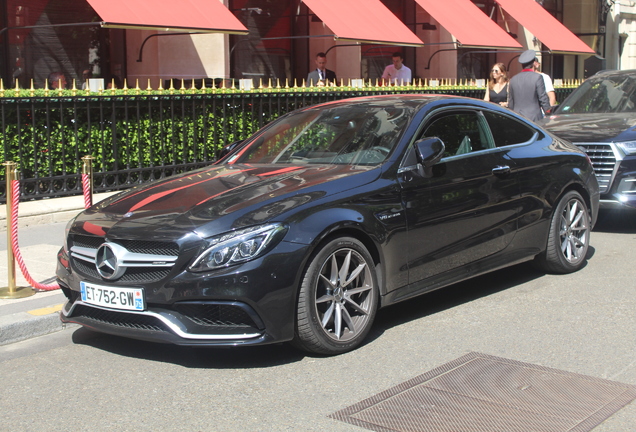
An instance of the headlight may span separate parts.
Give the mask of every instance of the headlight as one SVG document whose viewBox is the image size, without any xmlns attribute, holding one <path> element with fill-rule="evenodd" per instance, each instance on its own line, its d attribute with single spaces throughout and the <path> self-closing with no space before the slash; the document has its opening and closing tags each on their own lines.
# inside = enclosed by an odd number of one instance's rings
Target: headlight
<svg viewBox="0 0 636 432">
<path fill-rule="evenodd" d="M 264 254 L 282 239 L 288 228 L 281 223 L 272 223 L 238 230 L 215 237 L 207 239 L 208 246 L 204 252 L 200 254 L 188 269 L 195 272 L 207 271 L 225 267 L 249 261 L 258 257 Z"/>
<path fill-rule="evenodd" d="M 636 141 L 630 141 L 626 142 L 616 143 L 616 145 L 620 147 L 627 155 L 636 154 Z"/>
</svg>

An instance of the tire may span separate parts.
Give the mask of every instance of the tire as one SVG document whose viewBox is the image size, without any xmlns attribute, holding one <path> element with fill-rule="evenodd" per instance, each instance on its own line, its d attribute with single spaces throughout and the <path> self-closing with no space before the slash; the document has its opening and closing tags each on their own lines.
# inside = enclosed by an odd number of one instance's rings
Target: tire
<svg viewBox="0 0 636 432">
<path fill-rule="evenodd" d="M 555 208 L 551 221 L 548 234 L 546 251 L 535 258 L 535 264 L 538 269 L 550 273 L 565 274 L 579 270 L 585 263 L 590 240 L 590 217 L 586 203 L 577 191 L 569 191 L 564 195 Z"/>
<path fill-rule="evenodd" d="M 353 238 L 345 237 L 329 241 L 313 255 L 303 277 L 300 288 L 297 309 L 296 335 L 292 343 L 298 348 L 312 353 L 331 355 L 340 354 L 354 349 L 362 343 L 371 328 L 377 310 L 378 300 L 378 285 L 373 259 L 362 243 Z"/>
</svg>

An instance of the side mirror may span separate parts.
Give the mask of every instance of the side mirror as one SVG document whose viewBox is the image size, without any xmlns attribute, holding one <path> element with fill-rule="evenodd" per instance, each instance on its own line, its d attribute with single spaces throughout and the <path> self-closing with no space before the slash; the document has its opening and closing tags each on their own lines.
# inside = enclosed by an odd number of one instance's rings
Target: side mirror
<svg viewBox="0 0 636 432">
<path fill-rule="evenodd" d="M 432 166 L 438 163 L 444 155 L 445 149 L 444 143 L 438 137 L 425 137 L 415 142 L 414 144 L 416 152 L 417 161 L 423 168 L 425 177 L 432 177 Z"/>
</svg>

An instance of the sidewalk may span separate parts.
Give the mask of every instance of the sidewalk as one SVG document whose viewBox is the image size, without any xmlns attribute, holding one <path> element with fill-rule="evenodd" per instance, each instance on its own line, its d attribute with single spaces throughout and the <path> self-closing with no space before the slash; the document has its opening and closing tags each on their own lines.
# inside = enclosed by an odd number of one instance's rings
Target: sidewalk
<svg viewBox="0 0 636 432">
<path fill-rule="evenodd" d="M 84 208 L 83 196 L 68 197 L 25 202 L 20 204 L 18 210 L 18 240 L 21 252 L 29 272 L 33 279 L 44 284 L 55 284 L 56 255 L 62 244 L 66 223 Z M 36 292 L 33 296 L 17 299 L 0 299 L 0 346 L 61 330 L 63 327 L 58 315 L 65 300 L 63 293 L 59 290 Z M 8 287 L 7 237 L 6 222 L 6 205 L 0 205 L 0 288 Z M 29 287 L 16 262 L 16 286 L 21 287 Z M 94 202 L 96 203 L 113 194 L 112 193 L 94 194 Z"/>
</svg>

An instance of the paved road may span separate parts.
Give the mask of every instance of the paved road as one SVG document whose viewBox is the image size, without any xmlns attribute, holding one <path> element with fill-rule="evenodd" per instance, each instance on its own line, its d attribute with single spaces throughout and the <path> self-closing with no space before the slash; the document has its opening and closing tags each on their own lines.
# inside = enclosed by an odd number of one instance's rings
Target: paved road
<svg viewBox="0 0 636 432">
<path fill-rule="evenodd" d="M 380 311 L 368 343 L 354 352 L 331 358 L 306 356 L 285 345 L 242 349 L 196 349 L 153 344 L 96 334 L 78 328 L 0 347 L 2 430 L 65 431 L 69 430 L 114 431 L 357 431 L 363 430 L 326 416 L 470 352 L 478 352 L 629 384 L 636 384 L 636 297 L 634 290 L 636 275 L 633 252 L 636 236 L 636 216 L 606 214 L 593 234 L 591 256 L 588 265 L 578 273 L 564 276 L 543 275 L 525 264 L 497 272 Z M 596 428 L 595 432 L 632 432 L 636 423 L 636 402 L 632 402 Z"/>
</svg>

